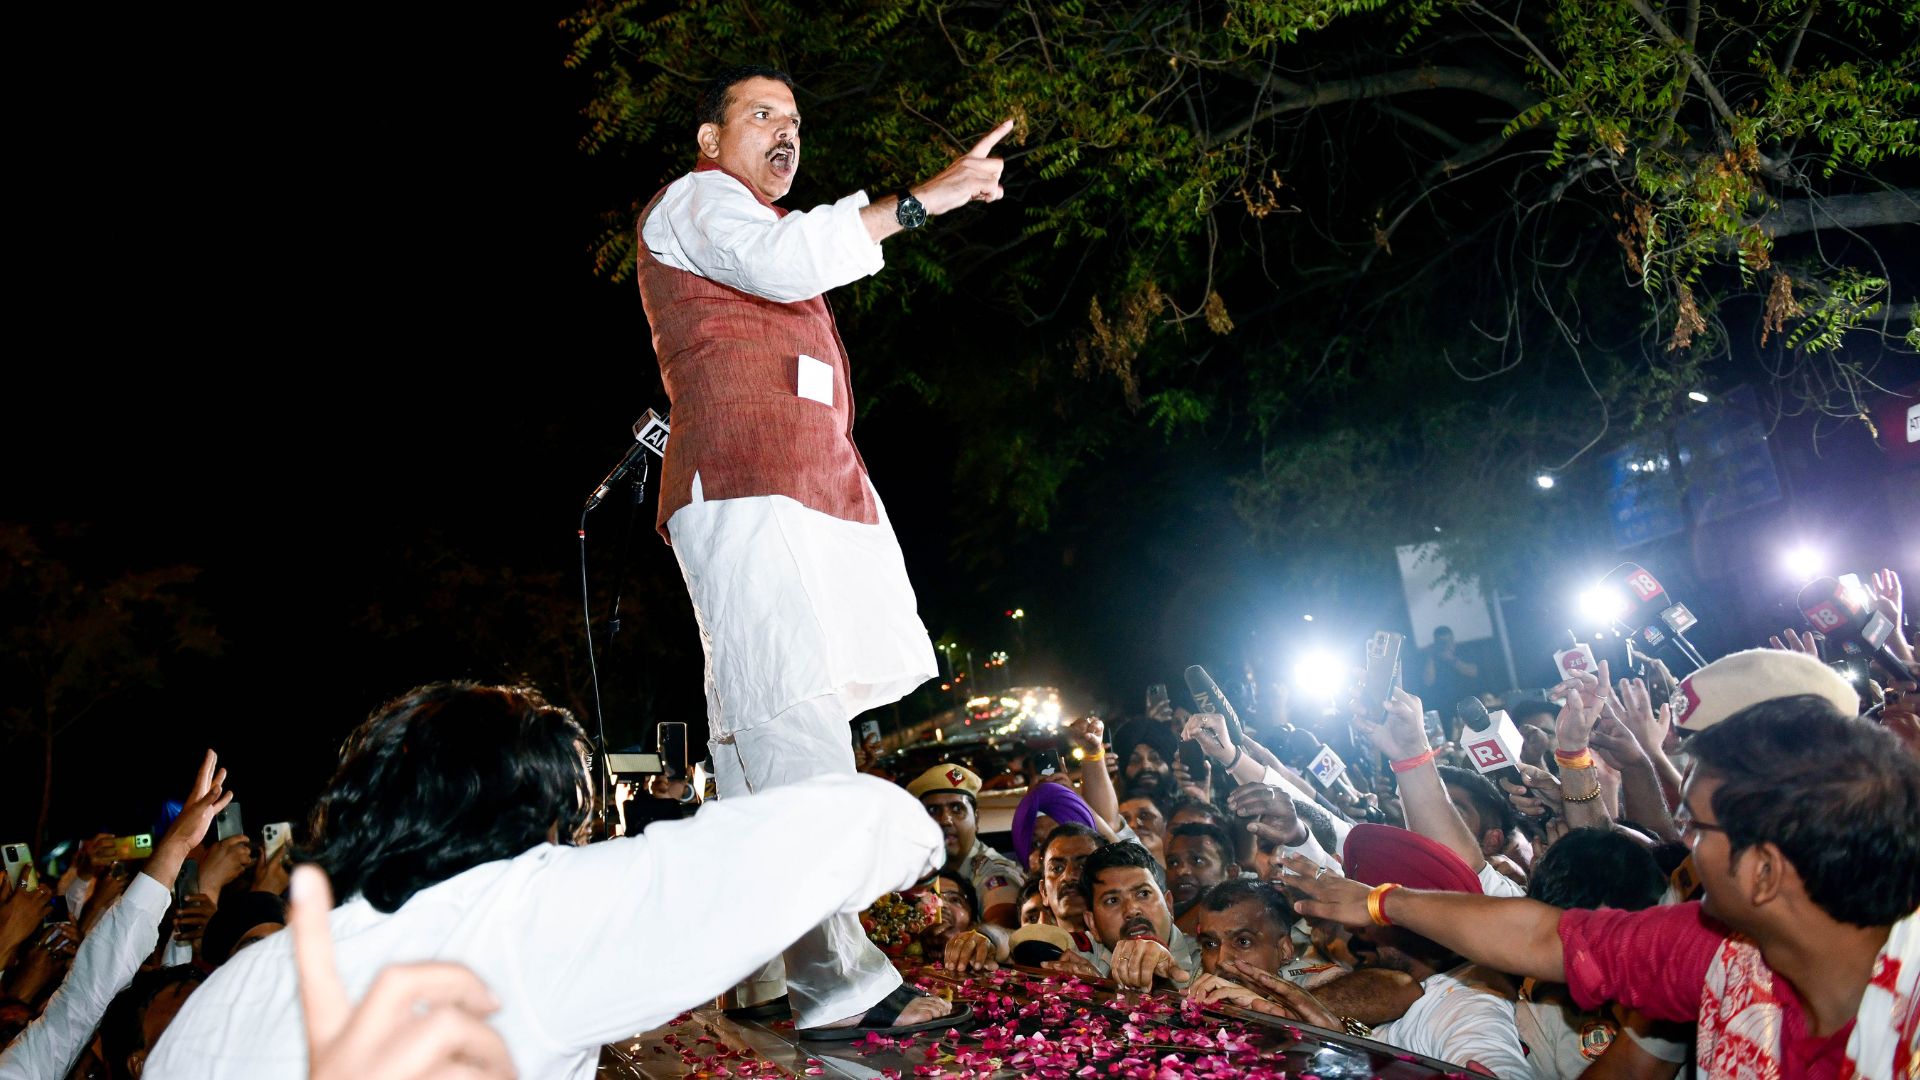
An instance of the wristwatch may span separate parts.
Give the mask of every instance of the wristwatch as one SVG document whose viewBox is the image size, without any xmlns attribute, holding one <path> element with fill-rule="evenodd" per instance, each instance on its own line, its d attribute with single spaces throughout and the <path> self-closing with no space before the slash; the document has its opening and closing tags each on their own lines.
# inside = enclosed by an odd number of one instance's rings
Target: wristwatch
<svg viewBox="0 0 1920 1080">
<path fill-rule="evenodd" d="M 902 189 L 896 196 L 896 221 L 903 229 L 910 230 L 918 229 L 926 223 L 927 213 L 923 204 L 908 190 Z"/>
</svg>

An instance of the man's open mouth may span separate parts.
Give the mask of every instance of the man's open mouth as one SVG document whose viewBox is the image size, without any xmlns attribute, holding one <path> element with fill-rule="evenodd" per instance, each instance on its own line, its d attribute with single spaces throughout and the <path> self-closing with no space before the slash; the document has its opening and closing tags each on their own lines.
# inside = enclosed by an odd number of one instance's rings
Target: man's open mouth
<svg viewBox="0 0 1920 1080">
<path fill-rule="evenodd" d="M 1123 926 L 1122 938 L 1144 938 L 1158 940 L 1158 936 L 1151 922 L 1143 919 L 1128 920 Z"/>
<path fill-rule="evenodd" d="M 768 161 L 773 171 L 778 175 L 786 176 L 793 172 L 798 154 L 792 147 L 780 147 L 775 149 L 768 154 Z"/>
</svg>

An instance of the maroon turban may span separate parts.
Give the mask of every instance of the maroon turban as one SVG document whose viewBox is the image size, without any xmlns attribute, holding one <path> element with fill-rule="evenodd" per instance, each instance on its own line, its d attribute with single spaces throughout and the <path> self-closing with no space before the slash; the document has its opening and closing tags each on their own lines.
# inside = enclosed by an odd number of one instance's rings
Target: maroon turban
<svg viewBox="0 0 1920 1080">
<path fill-rule="evenodd" d="M 1458 855 L 1440 843 L 1405 829 L 1367 822 L 1352 829 L 1343 846 L 1344 868 L 1349 878 L 1372 886 L 1392 882 L 1413 889 L 1475 893 L 1483 893 L 1482 887 L 1476 875 Z"/>
</svg>

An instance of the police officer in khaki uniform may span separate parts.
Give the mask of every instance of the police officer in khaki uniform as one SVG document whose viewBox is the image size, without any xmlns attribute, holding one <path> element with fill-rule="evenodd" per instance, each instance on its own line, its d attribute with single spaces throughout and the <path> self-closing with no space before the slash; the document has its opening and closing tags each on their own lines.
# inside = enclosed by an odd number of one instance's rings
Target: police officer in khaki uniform
<svg viewBox="0 0 1920 1080">
<path fill-rule="evenodd" d="M 968 879 L 980 899 L 981 921 L 1008 928 L 1018 926 L 1018 895 L 1026 876 L 1014 861 L 983 843 L 978 836 L 977 797 L 983 783 L 979 775 L 958 764 L 943 763 L 934 765 L 907 786 L 907 791 L 921 801 L 945 835 L 947 856 L 946 871 Z"/>
</svg>

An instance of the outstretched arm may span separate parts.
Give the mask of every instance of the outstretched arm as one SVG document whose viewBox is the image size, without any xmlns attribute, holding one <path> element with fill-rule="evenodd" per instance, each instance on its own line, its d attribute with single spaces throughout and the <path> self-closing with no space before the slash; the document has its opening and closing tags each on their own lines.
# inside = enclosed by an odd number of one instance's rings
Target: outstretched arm
<svg viewBox="0 0 1920 1080">
<path fill-rule="evenodd" d="M 912 187 L 909 192 L 922 203 L 929 217 L 939 216 L 972 202 L 996 202 L 1005 195 L 1000 183 L 1005 160 L 988 156 L 994 146 L 1013 130 L 1014 121 L 1010 118 L 998 125 L 967 152 L 930 180 Z M 898 196 L 888 195 L 873 202 L 861 210 L 861 220 L 873 242 L 877 244 L 902 230 L 897 218 Z"/>
<path fill-rule="evenodd" d="M 1426 756 L 1426 760 L 1402 771 L 1396 766 L 1396 779 L 1408 829 L 1442 844 L 1459 856 L 1476 875 L 1487 865 L 1479 845 L 1454 806 L 1430 756 L 1430 745 L 1424 727 L 1424 712 L 1421 700 L 1396 687 L 1385 705 L 1385 722 L 1375 724 L 1363 715 L 1368 710 L 1356 709 L 1354 723 L 1391 762 L 1411 762 Z"/>
<path fill-rule="evenodd" d="M 1472 961 L 1506 972 L 1552 982 L 1566 982 L 1563 946 L 1558 932 L 1562 910 L 1533 900 L 1395 888 L 1385 895 L 1381 904 L 1383 915 L 1393 924 L 1427 938 Z M 1304 858 L 1288 855 L 1283 883 L 1308 895 L 1294 906 L 1303 915 L 1329 919 L 1354 927 L 1374 925 L 1368 907 L 1369 887 L 1325 871 Z"/>
</svg>

